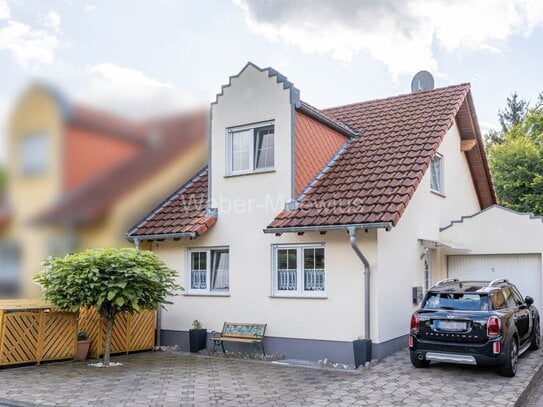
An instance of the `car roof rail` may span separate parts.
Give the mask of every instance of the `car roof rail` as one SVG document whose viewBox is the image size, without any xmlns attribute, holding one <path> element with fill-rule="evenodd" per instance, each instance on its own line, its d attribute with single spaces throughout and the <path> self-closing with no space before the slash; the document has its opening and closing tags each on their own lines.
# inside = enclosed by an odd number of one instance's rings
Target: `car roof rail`
<svg viewBox="0 0 543 407">
<path fill-rule="evenodd" d="M 460 281 L 456 278 L 449 278 L 441 280 L 436 284 L 436 286 L 440 286 L 447 283 L 451 282 L 455 282 Z"/>
<path fill-rule="evenodd" d="M 509 283 L 509 280 L 505 278 L 497 278 L 499 279 L 492 280 L 489 284 L 488 286 L 491 287 L 495 286 L 501 283 Z"/>
</svg>

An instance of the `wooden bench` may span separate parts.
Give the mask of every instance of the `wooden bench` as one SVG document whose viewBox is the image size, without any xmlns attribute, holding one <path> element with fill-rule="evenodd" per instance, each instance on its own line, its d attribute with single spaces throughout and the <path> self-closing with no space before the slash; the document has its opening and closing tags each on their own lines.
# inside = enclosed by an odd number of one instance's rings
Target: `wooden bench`
<svg viewBox="0 0 543 407">
<path fill-rule="evenodd" d="M 263 341 L 266 327 L 266 324 L 241 323 L 225 322 L 223 326 L 222 332 L 213 331 L 212 334 L 219 335 L 211 338 L 214 342 L 214 350 L 218 344 L 220 344 L 224 353 L 225 353 L 224 342 L 252 343 L 262 350 L 263 355 L 265 355 L 264 345 Z"/>
</svg>

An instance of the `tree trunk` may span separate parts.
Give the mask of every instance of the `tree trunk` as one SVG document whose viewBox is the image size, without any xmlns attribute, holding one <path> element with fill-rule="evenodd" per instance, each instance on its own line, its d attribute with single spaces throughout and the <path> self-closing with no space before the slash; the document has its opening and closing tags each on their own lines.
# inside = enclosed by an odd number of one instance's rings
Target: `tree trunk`
<svg viewBox="0 0 543 407">
<path fill-rule="evenodd" d="M 104 356 L 103 360 L 104 366 L 109 367 L 110 361 L 111 345 L 112 331 L 113 329 L 114 317 L 109 317 L 107 318 L 106 319 L 106 332 L 105 339 Z"/>
</svg>

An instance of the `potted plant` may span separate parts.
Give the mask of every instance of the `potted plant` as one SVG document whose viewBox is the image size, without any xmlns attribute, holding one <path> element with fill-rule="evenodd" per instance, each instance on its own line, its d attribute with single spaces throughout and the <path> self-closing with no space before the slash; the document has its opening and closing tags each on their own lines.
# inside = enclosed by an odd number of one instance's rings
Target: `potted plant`
<svg viewBox="0 0 543 407">
<path fill-rule="evenodd" d="M 207 329 L 203 328 L 201 323 L 196 319 L 193 322 L 192 329 L 189 330 L 189 337 L 190 353 L 197 353 L 198 351 L 206 348 L 207 333 Z"/>
<path fill-rule="evenodd" d="M 88 337 L 87 333 L 83 330 L 82 330 L 78 332 L 77 339 L 77 350 L 75 358 L 75 360 L 81 361 L 86 360 L 89 350 L 91 341 L 88 338 Z"/>
</svg>

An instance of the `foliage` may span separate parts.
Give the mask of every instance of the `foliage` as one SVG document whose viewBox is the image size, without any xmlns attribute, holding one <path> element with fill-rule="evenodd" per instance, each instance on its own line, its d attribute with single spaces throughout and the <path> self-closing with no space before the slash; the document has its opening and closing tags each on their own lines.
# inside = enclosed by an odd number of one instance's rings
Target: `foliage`
<svg viewBox="0 0 543 407">
<path fill-rule="evenodd" d="M 519 123 L 509 122 L 507 131 L 503 132 L 503 141 L 491 145 L 488 150 L 489 162 L 493 176 L 497 194 L 500 204 L 522 212 L 532 212 L 543 215 L 543 93 L 541 94 L 534 108 L 526 112 Z"/>
<path fill-rule="evenodd" d="M 75 311 L 82 307 L 94 307 L 106 321 L 106 337 L 104 355 L 104 364 L 109 366 L 109 353 L 114 317 L 121 312 L 136 312 L 143 309 L 156 309 L 164 304 L 171 304 L 166 298 L 173 295 L 181 288 L 175 282 L 176 273 L 165 265 L 154 253 L 130 248 L 122 249 L 94 249 L 60 258 L 48 259 L 44 261 L 45 270 L 34 278 L 44 289 L 44 298 L 61 308 Z"/>
<path fill-rule="evenodd" d="M 203 327 L 200 321 L 196 319 L 193 321 L 192 328 L 194 330 L 199 330 L 203 329 Z"/>
<path fill-rule="evenodd" d="M 499 111 L 498 115 L 501 126 L 504 133 L 510 130 L 512 127 L 522 123 L 522 122 L 529 111 L 529 102 L 523 99 L 519 99 L 516 91 L 511 96 L 507 98 L 507 104 L 505 109 Z"/>
<path fill-rule="evenodd" d="M 78 341 L 84 341 L 88 340 L 88 335 L 86 331 L 82 330 L 81 329 L 78 333 L 77 338 Z"/>
</svg>

